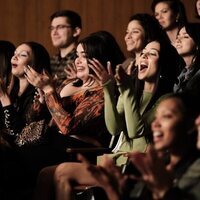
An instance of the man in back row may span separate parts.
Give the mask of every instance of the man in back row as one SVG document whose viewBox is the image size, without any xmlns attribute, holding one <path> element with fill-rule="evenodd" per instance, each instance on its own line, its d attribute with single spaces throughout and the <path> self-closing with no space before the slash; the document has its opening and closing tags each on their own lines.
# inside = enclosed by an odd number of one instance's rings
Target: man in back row
<svg viewBox="0 0 200 200">
<path fill-rule="evenodd" d="M 51 66 L 53 78 L 55 79 L 55 87 L 59 87 L 61 84 L 67 77 L 65 70 L 69 64 L 73 62 L 76 56 L 76 48 L 79 37 L 81 33 L 82 27 L 81 17 L 76 12 L 69 10 L 62 10 L 54 13 L 50 16 L 51 26 L 50 25 L 51 38 L 53 46 L 57 48 L 59 50 L 58 54 L 54 55 L 51 59 Z"/>
</svg>

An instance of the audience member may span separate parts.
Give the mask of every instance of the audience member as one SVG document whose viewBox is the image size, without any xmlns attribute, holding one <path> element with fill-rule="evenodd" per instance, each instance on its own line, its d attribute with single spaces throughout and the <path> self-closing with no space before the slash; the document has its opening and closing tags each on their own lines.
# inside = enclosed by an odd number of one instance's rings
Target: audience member
<svg viewBox="0 0 200 200">
<path fill-rule="evenodd" d="M 45 106 L 39 100 L 38 96 L 38 92 L 35 87 L 29 84 L 27 80 L 24 75 L 24 67 L 29 65 L 36 69 L 38 72 L 42 72 L 43 70 L 50 71 L 49 55 L 45 48 L 41 45 L 35 42 L 26 42 L 21 44 L 17 47 L 11 60 L 12 67 L 13 83 L 10 87 L 10 94 L 3 90 L 3 85 L 1 85 L 1 96 L 0 100 L 4 111 L 5 119 L 5 123 L 7 131 L 7 135 L 4 137 L 8 136 L 10 141 L 13 145 L 22 146 L 26 144 L 33 144 L 38 142 L 41 138 L 42 134 L 44 130 L 45 122 L 48 118 Z"/>
<path fill-rule="evenodd" d="M 114 165 L 108 157 L 101 166 L 94 166 L 84 162 L 85 167 L 96 181 L 98 186 L 103 188 L 107 195 L 109 200 L 129 199 L 136 200 L 145 200 L 158 199 L 169 200 L 173 199 L 186 200 L 195 200 L 199 199 L 200 175 L 199 164 L 200 166 L 199 155 L 197 151 L 198 145 L 198 141 L 196 142 L 195 118 L 199 115 L 198 101 L 193 101 L 188 94 L 172 94 L 165 97 L 159 104 L 156 110 L 154 121 L 152 123 L 153 141 L 153 145 L 147 153 L 133 152 L 127 155 L 138 171 L 136 175 L 132 170 L 130 174 L 122 174 Z M 126 187 L 131 188 L 127 183 L 128 177 L 136 181 L 132 183 L 132 190 L 128 191 Z M 196 126 L 199 127 L 199 117 L 196 120 Z"/>
<path fill-rule="evenodd" d="M 128 74 L 129 73 L 133 72 L 135 68 L 138 64 L 137 63 L 137 59 L 139 58 L 143 48 L 144 48 L 147 43 L 155 37 L 155 32 L 154 30 L 158 28 L 158 24 L 154 18 L 148 14 L 144 13 L 139 13 L 131 16 L 128 23 L 126 33 L 124 38 L 126 45 L 127 50 L 129 53 L 131 57 L 127 58 L 123 64 L 122 65 Z"/>
<path fill-rule="evenodd" d="M 196 18 L 198 18 L 199 20 L 200 16 L 200 0 L 196 0 L 195 5 Z"/>
<path fill-rule="evenodd" d="M 5 84 L 5 87 L 8 88 L 11 80 L 11 63 L 10 61 L 12 56 L 13 56 L 15 48 L 14 44 L 8 41 L 0 40 L 0 81 L 4 83 L 2 83 L 0 84 Z M 4 122 L 3 117 L 3 111 L 0 103 L 0 141 L 1 139 L 0 143 L 1 143 L 6 144 L 6 142 L 2 137 L 2 135 L 5 130 Z M 0 145 L 1 147 L 1 144 Z"/>
<path fill-rule="evenodd" d="M 17 46 L 11 59 L 11 63 L 12 67 L 11 71 L 12 75 L 12 83 L 9 89 L 10 92 L 6 91 L 3 81 L 0 88 L 0 99 L 4 113 L 5 132 L 3 136 L 6 141 L 10 144 L 10 148 L 4 148 L 1 152 L 1 181 L 3 181 L 2 198 L 9 199 L 28 199 L 31 192 L 33 182 L 36 176 L 38 168 L 40 168 L 40 156 L 43 157 L 36 147 L 43 143 L 47 126 L 50 116 L 47 107 L 40 100 L 38 92 L 36 88 L 29 84 L 24 75 L 24 67 L 29 65 L 39 72 L 46 71 L 50 72 L 50 58 L 48 53 L 44 47 L 40 44 L 35 42 L 24 42 Z M 52 164 L 48 162 L 48 165 Z M 36 151 L 33 152 L 34 148 Z M 43 167 L 47 165 L 42 165 Z"/>
<path fill-rule="evenodd" d="M 152 10 L 156 19 L 157 19 L 161 26 L 168 36 L 169 39 L 173 46 L 176 39 L 177 34 L 180 28 L 186 23 L 187 23 L 187 18 L 185 8 L 183 3 L 179 0 L 153 0 L 151 7 Z"/>
<path fill-rule="evenodd" d="M 104 99 L 102 87 L 99 84 L 93 77 L 94 71 L 89 67 L 91 58 L 92 59 L 98 60 L 105 66 L 108 60 L 114 65 L 121 63 L 124 59 L 124 56 L 115 40 L 111 34 L 105 31 L 100 31 L 100 32 L 93 34 L 79 42 L 76 51 L 77 57 L 75 60 L 75 64 L 77 72 L 77 78 L 74 80 L 67 80 L 64 83 L 59 95 L 61 99 L 57 96 L 51 80 L 45 73 L 41 74 L 38 73 L 33 69 L 29 67 L 25 68 L 27 78 L 29 82 L 43 91 L 45 95 L 45 100 L 52 117 L 54 123 L 56 127 L 52 133 L 53 142 L 57 146 L 65 151 L 66 147 L 81 147 L 108 146 L 108 142 L 110 141 L 110 134 L 108 134 L 105 124 L 104 117 Z M 60 143 L 59 147 L 55 142 L 56 138 Z"/>
<path fill-rule="evenodd" d="M 177 36 L 176 43 L 175 41 L 175 46 L 177 50 L 180 55 L 184 60 L 185 64 L 185 66 L 178 77 L 178 81 L 175 85 L 174 88 L 174 92 L 179 92 L 183 91 L 188 90 L 194 94 L 195 95 L 199 95 L 200 93 L 199 85 L 200 83 L 200 31 L 200 24 L 198 23 L 188 23 L 187 25 L 183 26 L 180 30 Z"/>
<path fill-rule="evenodd" d="M 146 155 L 138 154 L 136 153 L 132 155 L 132 160 L 134 164 L 141 173 L 141 179 L 145 184 L 150 192 L 150 193 L 146 192 L 146 197 L 140 198 L 145 200 L 150 198 L 152 193 L 152 199 L 173 199 L 198 200 L 200 197 L 199 188 L 200 190 L 200 172 L 199 168 L 200 162 L 199 155 L 197 151 L 198 146 L 196 140 L 195 119 L 199 114 L 199 110 L 198 101 L 188 94 L 176 94 L 171 96 L 170 96 L 161 102 L 158 106 L 152 126 L 154 146 L 154 150 L 149 151 Z M 163 161 L 163 152 L 165 155 L 167 151 L 169 159 L 167 165 Z M 131 192 L 134 196 L 134 191 Z"/>
<path fill-rule="evenodd" d="M 69 10 L 62 10 L 54 13 L 50 16 L 51 25 L 50 28 L 51 34 L 51 38 L 53 46 L 57 48 L 59 52 L 51 58 L 51 68 L 54 79 L 57 87 L 59 87 L 62 82 L 67 78 L 67 75 L 65 71 L 66 69 L 74 71 L 73 65 L 71 66 L 70 66 L 74 61 L 76 57 L 76 48 L 79 37 L 81 33 L 82 27 L 81 16 L 80 18 L 79 14 L 73 11 Z"/>
</svg>

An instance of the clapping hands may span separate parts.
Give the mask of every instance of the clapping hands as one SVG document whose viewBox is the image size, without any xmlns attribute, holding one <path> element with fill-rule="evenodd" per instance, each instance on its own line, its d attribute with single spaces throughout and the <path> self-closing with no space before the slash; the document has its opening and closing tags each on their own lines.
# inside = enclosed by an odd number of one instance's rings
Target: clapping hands
<svg viewBox="0 0 200 200">
<path fill-rule="evenodd" d="M 25 74 L 24 75 L 30 84 L 37 88 L 41 89 L 42 91 L 46 93 L 52 91 L 53 89 L 53 82 L 49 74 L 45 71 L 44 70 L 41 74 L 37 72 L 32 68 L 30 66 L 26 66 L 24 69 Z"/>
</svg>

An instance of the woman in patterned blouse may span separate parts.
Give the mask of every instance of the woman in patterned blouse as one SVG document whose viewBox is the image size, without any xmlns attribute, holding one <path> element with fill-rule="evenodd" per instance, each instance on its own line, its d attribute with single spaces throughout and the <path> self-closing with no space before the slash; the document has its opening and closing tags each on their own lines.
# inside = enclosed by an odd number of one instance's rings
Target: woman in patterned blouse
<svg viewBox="0 0 200 200">
<path fill-rule="evenodd" d="M 65 149 L 65 147 L 80 147 L 103 146 L 107 146 L 110 139 L 110 135 L 107 131 L 104 120 L 104 97 L 102 88 L 93 76 L 94 72 L 90 69 L 91 60 L 95 60 L 99 62 L 104 66 L 106 66 L 109 60 L 113 67 L 124 61 L 124 56 L 115 40 L 111 34 L 105 31 L 101 31 L 91 34 L 90 36 L 81 40 L 78 45 L 76 51 L 77 57 L 73 66 L 76 71 L 76 78 L 73 80 L 68 80 L 64 81 L 58 95 L 57 94 L 50 77 L 44 73 L 40 74 L 30 67 L 25 68 L 27 80 L 33 85 L 41 89 L 44 93 L 44 97 L 49 110 L 52 116 L 52 124 L 51 133 L 53 145 L 59 148 Z"/>
</svg>

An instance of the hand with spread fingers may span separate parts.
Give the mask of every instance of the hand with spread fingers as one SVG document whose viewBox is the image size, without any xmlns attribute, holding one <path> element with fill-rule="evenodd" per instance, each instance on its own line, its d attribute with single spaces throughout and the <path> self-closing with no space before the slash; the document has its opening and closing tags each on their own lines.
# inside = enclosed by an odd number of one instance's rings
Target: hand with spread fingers
<svg viewBox="0 0 200 200">
<path fill-rule="evenodd" d="M 102 156 L 102 159 L 98 166 L 90 164 L 85 158 L 79 155 L 79 160 L 86 166 L 88 170 L 95 179 L 98 186 L 103 188 L 105 191 L 107 195 L 109 200 L 119 200 L 121 196 L 122 195 L 126 180 L 127 180 L 127 176 L 122 175 L 120 168 L 115 165 L 112 158 L 111 158 L 106 155 Z"/>
<path fill-rule="evenodd" d="M 95 74 L 94 75 L 90 75 L 101 85 L 105 84 L 108 80 L 113 78 L 113 74 L 111 66 L 111 64 L 108 60 L 107 65 L 107 71 L 104 67 L 97 59 L 94 58 L 92 59 L 87 60 L 89 61 L 89 67 L 93 70 Z"/>
<path fill-rule="evenodd" d="M 170 169 L 169 169 L 165 166 L 164 162 L 158 152 L 157 152 L 152 148 L 151 147 L 147 153 L 144 153 L 136 152 L 128 154 L 129 159 L 133 162 L 134 166 L 138 169 L 141 174 L 141 175 L 140 179 L 145 183 L 152 192 L 153 195 L 155 199 L 161 199 L 173 184 L 173 180 L 174 178 L 172 173 Z"/>
<path fill-rule="evenodd" d="M 77 72 L 75 66 L 75 64 L 74 63 L 70 63 L 66 66 L 68 67 L 63 70 L 67 73 L 66 74 L 68 79 L 75 79 L 76 78 L 76 74 Z"/>
<path fill-rule="evenodd" d="M 117 85 L 123 85 L 127 83 L 127 81 L 129 81 L 131 77 L 132 65 L 133 64 L 130 64 L 126 72 L 123 68 L 122 65 L 118 65 L 116 66 L 116 70 L 115 79 L 117 83 Z"/>
<path fill-rule="evenodd" d="M 26 66 L 24 69 L 25 75 L 23 75 L 27 78 L 28 82 L 37 88 L 41 89 L 44 93 L 46 93 L 50 92 L 54 90 L 52 80 L 48 74 L 44 71 L 41 73 L 43 74 L 41 74 L 37 72 L 32 68 L 30 66 Z"/>
</svg>

